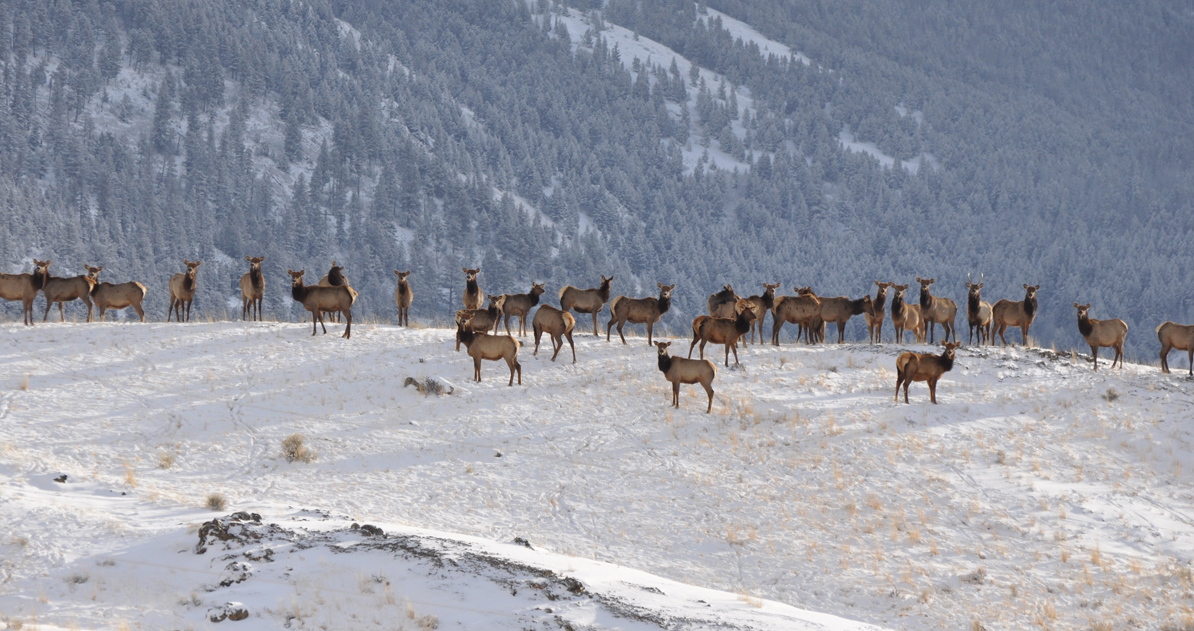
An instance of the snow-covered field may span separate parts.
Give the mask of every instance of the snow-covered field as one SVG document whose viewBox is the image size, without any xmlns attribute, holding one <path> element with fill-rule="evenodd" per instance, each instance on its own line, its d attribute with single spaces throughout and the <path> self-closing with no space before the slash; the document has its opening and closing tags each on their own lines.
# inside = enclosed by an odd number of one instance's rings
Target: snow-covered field
<svg viewBox="0 0 1194 631">
<path fill-rule="evenodd" d="M 625 346 L 579 334 L 576 365 L 522 349 L 523 386 L 508 387 L 505 365 L 486 363 L 481 384 L 471 383 L 472 361 L 454 350 L 451 330 L 358 325 L 350 341 L 287 323 L 158 324 L 0 324 L 0 619 L 10 628 L 201 628 L 239 602 L 249 616 L 233 628 L 606 628 L 855 629 L 871 624 L 902 629 L 1187 628 L 1194 585 L 1190 436 L 1194 383 L 1179 375 L 1137 365 L 1094 373 L 1083 359 L 1023 349 L 961 349 L 932 406 L 923 383 L 912 386 L 912 405 L 893 404 L 895 345 L 749 346 L 738 370 L 720 369 L 713 414 L 704 414 L 703 392 L 685 386 L 680 411 L 670 409 L 670 387 L 656 371 L 654 351 L 639 337 Z M 456 386 L 449 396 L 420 395 L 403 380 L 438 376 Z M 318 456 L 311 462 L 287 462 L 282 441 L 297 432 Z M 223 511 L 207 508 L 210 493 L 227 498 Z"/>
</svg>

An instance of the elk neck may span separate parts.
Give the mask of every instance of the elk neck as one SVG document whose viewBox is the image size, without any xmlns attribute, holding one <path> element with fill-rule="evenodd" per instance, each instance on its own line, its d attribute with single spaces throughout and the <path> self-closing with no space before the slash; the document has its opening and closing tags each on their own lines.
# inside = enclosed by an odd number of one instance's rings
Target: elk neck
<svg viewBox="0 0 1194 631">
<path fill-rule="evenodd" d="M 658 367 L 661 372 L 666 373 L 670 370 L 673 362 L 673 358 L 666 354 L 658 354 Z"/>
<path fill-rule="evenodd" d="M 661 292 L 660 296 L 657 300 L 657 304 L 659 309 L 660 314 L 666 313 L 670 308 L 670 296 L 666 296 Z"/>
<path fill-rule="evenodd" d="M 1093 330 L 1093 325 L 1088 315 L 1084 316 L 1079 316 L 1078 321 L 1079 332 L 1085 337 L 1090 335 Z"/>
<path fill-rule="evenodd" d="M 263 275 L 259 267 L 250 270 L 250 281 L 254 290 L 260 291 L 263 287 Z"/>
<path fill-rule="evenodd" d="M 968 309 L 970 314 L 975 314 L 979 311 L 981 299 L 978 294 L 971 293 L 968 298 Z"/>
<path fill-rule="evenodd" d="M 919 299 L 919 303 L 922 308 L 928 308 L 931 304 L 933 298 L 928 288 L 922 288 L 920 294 Z"/>
<path fill-rule="evenodd" d="M 1037 301 L 1035 297 L 1030 298 L 1026 296 L 1024 303 L 1024 311 L 1027 317 L 1031 319 L 1034 315 L 1036 311 L 1037 307 Z"/>
<path fill-rule="evenodd" d="M 478 282 L 474 279 L 466 281 L 466 290 L 468 295 L 476 295 L 479 291 Z"/>
<path fill-rule="evenodd" d="M 301 283 L 296 284 L 292 284 L 292 297 L 295 301 L 304 302 L 308 292 L 307 287 Z"/>
<path fill-rule="evenodd" d="M 891 305 L 891 313 L 893 318 L 898 318 L 903 316 L 905 304 L 902 296 L 897 296 L 893 297 Z"/>
<path fill-rule="evenodd" d="M 872 301 L 873 309 L 876 314 L 881 313 L 886 305 L 887 296 L 886 291 L 880 291 Z"/>
</svg>

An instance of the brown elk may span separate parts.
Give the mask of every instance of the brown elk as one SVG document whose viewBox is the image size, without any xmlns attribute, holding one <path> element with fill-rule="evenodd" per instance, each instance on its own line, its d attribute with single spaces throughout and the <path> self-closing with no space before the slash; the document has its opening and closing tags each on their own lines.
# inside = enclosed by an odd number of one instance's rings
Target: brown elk
<svg viewBox="0 0 1194 631">
<path fill-rule="evenodd" d="M 693 322 L 693 338 L 688 355 L 689 359 L 695 345 L 700 344 L 700 358 L 704 360 L 703 351 L 707 343 L 725 344 L 725 364 L 728 368 L 728 356 L 733 350 L 736 366 L 739 362 L 736 348 L 738 340 L 744 337 L 746 333 L 752 329 L 755 315 L 748 300 L 740 299 L 735 306 L 736 315 L 732 318 L 725 318 L 700 315 Z"/>
<path fill-rule="evenodd" d="M 463 301 L 465 309 L 473 310 L 481 308 L 483 297 L 477 278 L 480 268 L 471 269 L 467 268 L 462 268 L 466 277 L 466 289 L 463 295 Z"/>
<path fill-rule="evenodd" d="M 545 285 L 541 283 L 532 283 L 532 289 L 527 294 L 501 294 L 506 299 L 502 308 L 507 335 L 510 335 L 509 323 L 510 316 L 516 316 L 519 320 L 519 335 L 523 337 L 526 333 L 526 320 L 532 308 L 538 305 L 540 297 L 545 291 Z"/>
<path fill-rule="evenodd" d="M 718 318 L 733 318 L 736 314 L 736 305 L 741 298 L 736 294 L 730 284 L 725 284 L 722 290 L 709 296 L 707 302 L 708 312 L 711 317 Z"/>
<path fill-rule="evenodd" d="M 755 332 L 757 328 L 759 338 L 759 344 L 763 343 L 763 322 L 767 313 L 771 311 L 774 307 L 775 301 L 775 290 L 780 287 L 780 283 L 771 284 L 763 283 L 765 290 L 762 295 L 753 295 L 746 299 L 750 304 L 750 309 L 755 313 L 755 319 L 751 326 L 750 335 L 750 343 L 755 343 Z"/>
<path fill-rule="evenodd" d="M 1122 319 L 1100 320 L 1089 318 L 1088 311 L 1091 304 L 1081 305 L 1075 302 L 1073 306 L 1077 309 L 1078 325 L 1079 331 L 1091 349 L 1094 366 L 1094 371 L 1097 371 L 1098 355 L 1098 349 L 1102 347 L 1112 347 L 1116 353 L 1111 365 L 1113 369 L 1118 360 L 1121 370 L 1123 366 L 1123 348 L 1128 328 L 1127 324 Z"/>
<path fill-rule="evenodd" d="M 69 277 L 55 277 L 49 274 L 47 265 L 42 291 L 46 301 L 46 306 L 43 316 L 43 323 L 48 319 L 48 314 L 53 304 L 58 304 L 60 313 L 60 321 L 65 322 L 63 303 L 78 299 L 83 301 L 88 307 L 88 322 L 92 322 L 93 312 L 93 306 L 89 295 L 97 280 L 88 275 Z"/>
<path fill-rule="evenodd" d="M 950 341 L 951 335 L 956 343 L 955 321 L 957 310 L 956 303 L 951 299 L 931 296 L 930 287 L 936 279 L 923 279 L 917 276 L 917 280 L 921 287 L 919 300 L 920 314 L 926 325 L 930 343 L 935 343 L 935 330 L 936 324 L 942 324 L 944 341 Z"/>
<path fill-rule="evenodd" d="M 844 343 L 844 330 L 847 323 L 852 316 L 865 313 L 865 305 L 870 296 L 854 300 L 842 296 L 830 298 L 821 298 L 821 319 L 823 323 L 836 323 L 839 336 L 838 344 Z"/>
<path fill-rule="evenodd" d="M 968 344 L 972 344 L 977 330 L 980 345 L 984 344 L 984 339 L 988 343 L 992 343 L 992 315 L 993 311 L 991 303 L 981 300 L 981 290 L 984 284 L 980 275 L 980 283 L 974 285 L 970 280 L 969 274 L 966 286 L 968 290 L 968 303 L 967 315 L 969 327 L 969 333 Z"/>
<path fill-rule="evenodd" d="M 1161 345 L 1160 357 L 1162 373 L 1170 373 L 1167 357 L 1171 349 L 1187 351 L 1190 365 L 1190 375 L 1194 377 L 1194 325 L 1182 325 L 1167 321 L 1157 327 L 1156 332 Z"/>
<path fill-rule="evenodd" d="M 888 290 L 894 283 L 881 282 L 875 279 L 874 283 L 878 288 L 875 298 L 870 301 L 870 304 L 863 314 L 868 328 L 869 341 L 874 344 L 881 343 L 881 336 L 882 327 L 885 317 L 885 312 Z"/>
<path fill-rule="evenodd" d="M 653 326 L 670 308 L 670 296 L 676 284 L 665 286 L 657 282 L 660 292 L 659 297 L 633 298 L 618 296 L 611 304 L 611 318 L 607 325 L 607 342 L 610 341 L 610 332 L 616 321 L 618 331 L 623 344 L 627 344 L 623 332 L 624 325 L 628 322 L 632 324 L 646 324 L 648 345 L 652 345 Z"/>
<path fill-rule="evenodd" d="M 606 277 L 602 274 L 602 281 L 599 287 L 582 290 L 572 286 L 566 286 L 559 291 L 559 297 L 562 311 L 575 311 L 579 313 L 591 313 L 593 318 L 594 335 L 599 337 L 598 324 L 598 316 L 610 296 L 610 286 L 614 277 Z"/>
<path fill-rule="evenodd" d="M 250 271 L 242 276 L 239 283 L 242 294 L 242 320 L 253 320 L 253 312 L 256 311 L 256 320 L 261 322 L 261 314 L 264 292 L 264 280 L 261 265 L 265 257 L 251 257 L 246 255 L 245 259 L 250 263 Z"/>
<path fill-rule="evenodd" d="M 169 283 L 170 295 L 170 305 L 168 309 L 168 323 L 173 314 L 176 321 L 181 322 L 183 315 L 183 305 L 185 301 L 186 321 L 190 321 L 190 311 L 196 290 L 197 270 L 202 261 L 190 262 L 184 259 L 184 263 L 187 269 L 185 273 L 177 273 L 172 276 Z"/>
<path fill-rule="evenodd" d="M 774 304 L 772 312 L 774 322 L 771 341 L 773 345 L 779 345 L 779 332 L 785 323 L 795 323 L 804 328 L 807 343 L 811 343 L 811 336 L 810 332 L 813 327 L 815 319 L 819 319 L 821 311 L 821 300 L 812 293 L 810 288 L 802 288 L 794 287 L 793 290 L 797 292 L 797 296 L 782 296 Z"/>
<path fill-rule="evenodd" d="M 0 274 L 0 298 L 11 301 L 21 301 L 23 305 L 24 324 L 32 326 L 34 322 L 33 313 L 33 303 L 37 293 L 43 289 L 48 275 L 48 267 L 52 261 L 40 261 L 33 259 L 34 268 L 32 273 L 12 274 Z"/>
<path fill-rule="evenodd" d="M 569 313 L 545 304 L 539 307 L 532 321 L 532 328 L 535 341 L 535 349 L 533 355 L 537 355 L 542 334 L 546 332 L 549 336 L 553 347 L 552 361 L 554 362 L 563 345 L 563 338 L 566 338 L 572 351 L 573 363 L 576 363 L 576 355 L 572 335 L 576 322 L 574 317 Z"/>
<path fill-rule="evenodd" d="M 317 286 L 322 287 L 348 287 L 353 299 L 354 305 L 358 294 L 351 286 L 349 279 L 343 272 L 344 266 L 339 266 L 336 260 L 334 259 L 329 272 L 319 279 Z M 329 314 L 329 320 L 333 320 L 338 324 L 341 320 L 341 314 L 338 312 L 333 312 Z"/>
<path fill-rule="evenodd" d="M 714 395 L 712 384 L 717 372 L 716 366 L 712 361 L 705 359 L 694 360 L 669 356 L 667 349 L 671 342 L 660 342 L 655 344 L 658 349 L 658 368 L 663 373 L 666 380 L 672 383 L 673 396 L 672 401 L 674 407 L 679 409 L 679 392 L 681 384 L 693 384 L 700 383 L 707 393 L 708 397 L 707 413 L 711 412 L 711 408 Z"/>
<path fill-rule="evenodd" d="M 495 336 L 473 330 L 470 326 L 471 318 L 457 324 L 457 339 L 466 346 L 467 354 L 474 359 L 474 380 L 480 383 L 482 360 L 488 360 L 495 361 L 504 359 L 508 365 L 511 372 L 509 386 L 513 385 L 516 371 L 519 385 L 522 385 L 521 378 L 521 366 L 517 359 L 517 355 L 520 345 L 516 339 L 509 335 L 501 336 Z"/>
<path fill-rule="evenodd" d="M 307 286 L 303 284 L 302 279 L 305 271 L 301 270 L 297 272 L 288 269 L 288 273 L 292 279 L 292 298 L 312 314 L 313 328 L 313 337 L 317 331 L 316 324 L 323 328 L 323 333 L 327 333 L 323 318 L 322 313 L 338 312 L 343 313 L 346 321 L 346 327 L 343 338 L 351 338 L 352 310 L 355 297 L 350 287 L 344 286 L 323 287 L 319 286 Z"/>
<path fill-rule="evenodd" d="M 896 342 L 903 344 L 905 331 L 911 331 L 914 335 L 916 342 L 923 343 L 925 336 L 925 328 L 919 305 L 910 305 L 906 303 L 904 295 L 909 286 L 891 284 L 894 291 L 891 304 L 891 317 L 895 333 Z"/>
<path fill-rule="evenodd" d="M 91 299 L 99 313 L 98 321 L 103 323 L 107 309 L 123 309 L 131 306 L 137 314 L 142 322 L 147 321 L 141 304 L 147 292 L 147 288 L 139 282 L 129 282 L 117 284 L 98 282 L 98 275 L 103 270 L 103 266 L 93 268 L 88 266 L 89 275 L 97 281 L 91 291 Z"/>
<path fill-rule="evenodd" d="M 466 309 L 457 311 L 455 318 L 458 325 L 463 322 L 470 322 L 465 327 L 477 332 L 495 332 L 500 324 L 504 300 L 503 296 L 488 295 L 490 303 L 486 309 Z M 457 338 L 456 351 L 460 349 L 461 340 Z"/>
<path fill-rule="evenodd" d="M 413 300 L 413 294 L 410 288 L 407 280 L 412 271 L 401 272 L 395 269 L 394 272 L 398 278 L 398 283 L 394 294 L 394 298 L 398 309 L 398 326 L 409 326 L 409 308 Z"/>
<path fill-rule="evenodd" d="M 900 386 L 904 388 L 905 403 L 908 403 L 908 386 L 915 381 L 926 381 L 930 391 L 931 402 L 936 405 L 935 392 L 938 381 L 944 374 L 952 369 L 955 359 L 955 351 L 960 345 L 956 343 L 942 342 L 944 349 L 941 354 L 904 352 L 899 355 L 896 360 L 897 374 L 897 380 L 895 400 L 898 404 Z"/>
<path fill-rule="evenodd" d="M 1023 284 L 1026 293 L 1023 301 L 1015 301 L 1004 299 L 997 301 L 992 308 L 992 327 L 1000 336 L 1004 346 L 1007 346 L 1005 332 L 1008 326 L 1016 326 L 1020 328 L 1022 333 L 1022 345 L 1027 345 L 1027 333 L 1037 313 L 1037 295 L 1040 285 L 1030 286 Z M 991 341 L 993 345 L 993 334 Z"/>
</svg>

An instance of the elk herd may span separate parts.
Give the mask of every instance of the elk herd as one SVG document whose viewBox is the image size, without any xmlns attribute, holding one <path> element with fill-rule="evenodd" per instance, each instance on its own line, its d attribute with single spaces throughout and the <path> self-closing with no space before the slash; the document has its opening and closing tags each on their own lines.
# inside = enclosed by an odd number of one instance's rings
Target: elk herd
<svg viewBox="0 0 1194 631">
<path fill-rule="evenodd" d="M 611 316 L 605 327 L 607 343 L 615 326 L 623 345 L 625 324 L 645 325 L 647 344 L 656 346 L 658 368 L 673 386 L 673 404 L 678 408 L 680 384 L 700 384 L 708 394 L 711 411 L 716 364 L 704 358 L 706 344 L 723 345 L 725 367 L 732 352 L 738 365 L 738 344 L 764 343 L 764 322 L 768 313 L 772 315 L 771 344 L 779 345 L 779 333 L 785 324 L 797 325 L 797 338 L 810 345 L 824 340 L 827 324 L 836 324 L 838 344 L 845 341 L 845 328 L 851 317 L 863 315 L 870 343 L 881 343 L 888 305 L 895 342 L 903 345 L 907 331 L 917 343 L 935 343 L 936 326 L 941 325 L 943 350 L 940 354 L 904 352 L 897 359 L 896 401 L 903 386 L 906 403 L 908 385 L 914 381 L 928 382 L 931 402 L 936 403 L 936 382 L 952 368 L 959 342 L 955 324 L 958 308 L 954 300 L 931 293 L 935 278 L 915 278 L 920 287 L 919 298 L 910 304 L 904 294 L 910 285 L 875 280 L 876 293 L 858 298 L 818 296 L 810 287 L 793 287 L 794 295 L 776 296 L 780 284 L 764 283 L 762 293 L 741 298 L 728 283 L 707 299 L 708 314 L 694 318 L 688 357 L 672 357 L 667 350 L 672 342 L 654 342 L 654 325 L 670 310 L 675 286 L 658 283 L 658 296 L 611 298 L 612 277 L 602 276 L 599 286 L 587 290 L 567 285 L 558 291 L 560 307 L 540 303 L 547 287 L 535 282 L 527 293 L 483 294 L 479 280 L 480 268 L 464 268 L 463 309 L 456 312 L 456 349 L 463 345 L 474 362 L 474 379 L 480 382 L 482 360 L 507 362 L 511 384 L 523 381 L 517 356 L 521 343 L 510 331 L 510 318 L 516 318 L 518 337 L 526 336 L 526 322 L 530 316 L 536 356 L 544 333 L 551 339 L 553 363 L 567 340 L 575 364 L 574 313 L 592 315 L 594 336 L 599 336 L 598 317 L 608 303 Z M 144 323 L 146 319 L 142 304 L 148 288 L 137 281 L 115 284 L 98 281 L 102 267 L 86 266 L 87 275 L 55 278 L 50 271 L 51 262 L 34 259 L 32 273 L 0 274 L 0 299 L 22 302 L 24 324 L 34 324 L 33 302 L 39 291 L 45 297 L 44 323 L 54 303 L 59 307 L 60 321 L 65 321 L 64 304 L 78 299 L 87 306 L 89 323 L 96 308 L 101 322 L 107 310 L 132 308 Z M 1038 310 L 1037 295 L 1040 286 L 1024 284 L 1024 297 L 988 302 L 982 299 L 983 277 L 976 283 L 967 277 L 966 319 L 969 326 L 968 344 L 993 344 L 996 332 L 1005 347 L 1007 327 L 1019 327 L 1023 345 Z M 292 298 L 311 314 L 312 335 L 327 331 L 324 316 L 344 318 L 344 338 L 351 338 L 352 308 L 358 295 L 336 261 L 316 286 L 303 283 L 305 270 L 289 271 Z M 1100 347 L 1115 350 L 1112 366 L 1123 365 L 1123 347 L 1129 326 L 1121 319 L 1097 320 L 1089 316 L 1090 304 L 1076 304 L 1078 331 L 1089 346 L 1096 372 Z M 201 261 L 183 260 L 185 270 L 172 275 L 168 283 L 170 298 L 167 320 L 190 321 Z M 250 268 L 240 279 L 243 321 L 261 320 L 265 281 L 261 266 L 266 257 L 245 256 Z M 1194 326 L 1166 322 L 1157 327 L 1162 372 L 1169 373 L 1168 355 L 1171 350 L 1185 351 L 1194 363 Z M 413 300 L 408 271 L 394 271 L 398 281 L 394 294 L 399 326 L 409 326 L 409 310 Z M 690 358 L 699 345 L 699 360 Z M 502 323 L 506 334 L 497 333 Z"/>
</svg>

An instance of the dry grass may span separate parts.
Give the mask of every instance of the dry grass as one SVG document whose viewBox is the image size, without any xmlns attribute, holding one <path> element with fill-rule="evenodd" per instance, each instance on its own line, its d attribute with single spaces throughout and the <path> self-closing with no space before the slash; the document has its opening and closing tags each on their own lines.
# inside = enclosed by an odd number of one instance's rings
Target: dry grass
<svg viewBox="0 0 1194 631">
<path fill-rule="evenodd" d="M 22 382 L 20 386 L 20 390 L 24 391 L 28 391 L 29 387 L 29 380 L 30 376 L 29 374 L 25 374 Z"/>
<path fill-rule="evenodd" d="M 228 503 L 227 497 L 219 493 L 211 493 L 206 498 L 206 507 L 210 510 L 220 512 L 226 510 Z"/>
<path fill-rule="evenodd" d="M 281 447 L 282 454 L 287 461 L 292 463 L 295 462 L 310 463 L 316 459 L 317 453 L 307 448 L 304 443 L 306 438 L 301 434 L 296 433 L 289 436 L 283 440 Z"/>
<path fill-rule="evenodd" d="M 129 486 L 136 487 L 137 483 L 135 472 L 131 466 L 125 461 L 121 463 L 123 465 L 125 481 Z"/>
<path fill-rule="evenodd" d="M 163 451 L 159 453 L 158 462 L 159 469 L 171 469 L 176 463 L 176 457 L 172 453 Z"/>
</svg>

